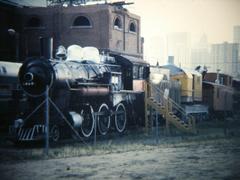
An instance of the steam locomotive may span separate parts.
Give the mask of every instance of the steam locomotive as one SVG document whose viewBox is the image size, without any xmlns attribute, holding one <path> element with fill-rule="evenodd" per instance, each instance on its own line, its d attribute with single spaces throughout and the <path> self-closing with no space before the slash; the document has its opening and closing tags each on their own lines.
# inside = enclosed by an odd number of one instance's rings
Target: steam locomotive
<svg viewBox="0 0 240 180">
<path fill-rule="evenodd" d="M 43 104 L 46 103 L 46 91 L 49 95 L 50 109 L 49 115 L 50 119 L 49 124 L 49 131 L 50 139 L 55 142 L 67 135 L 72 134 L 70 126 L 83 137 L 88 138 L 93 134 L 95 124 L 100 135 L 106 135 L 110 129 L 114 129 L 119 133 L 123 133 L 126 127 L 136 123 L 140 124 L 143 123 L 144 111 L 144 88 L 145 82 L 149 75 L 149 64 L 144 61 L 137 58 L 114 54 L 103 55 L 99 55 L 98 50 L 91 47 L 82 48 L 76 45 L 72 45 L 66 50 L 61 46 L 56 54 L 57 59 L 33 58 L 26 60 L 20 68 L 18 76 L 21 87 L 27 95 L 28 101 L 26 110 L 22 116 L 15 120 L 13 124 L 10 128 L 10 134 L 16 141 L 30 141 L 43 139 L 46 128 L 44 115 L 45 111 Z"/>
</svg>

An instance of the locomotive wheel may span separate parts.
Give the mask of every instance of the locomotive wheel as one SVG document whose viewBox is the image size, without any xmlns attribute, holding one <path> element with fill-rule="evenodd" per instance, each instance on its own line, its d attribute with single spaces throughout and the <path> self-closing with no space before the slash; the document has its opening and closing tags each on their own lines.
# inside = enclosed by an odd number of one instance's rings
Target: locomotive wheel
<svg viewBox="0 0 240 180">
<path fill-rule="evenodd" d="M 125 130 L 126 124 L 126 119 L 127 121 L 126 115 L 126 111 L 125 106 L 121 103 L 117 105 L 115 115 L 115 124 L 116 130 L 120 133 L 121 133 Z"/>
<path fill-rule="evenodd" d="M 50 132 L 51 140 L 51 141 L 55 143 L 59 141 L 60 137 L 60 127 L 57 125 L 53 125 L 51 128 Z"/>
<path fill-rule="evenodd" d="M 92 106 L 85 106 L 81 112 L 81 114 L 83 117 L 83 121 L 81 125 L 81 132 L 84 137 L 90 137 L 94 129 L 94 112 Z"/>
<path fill-rule="evenodd" d="M 103 104 L 99 107 L 97 119 L 98 130 L 101 135 L 106 135 L 110 127 L 110 122 L 109 109 L 107 105 L 108 104 L 103 103 L 105 104 Z"/>
</svg>

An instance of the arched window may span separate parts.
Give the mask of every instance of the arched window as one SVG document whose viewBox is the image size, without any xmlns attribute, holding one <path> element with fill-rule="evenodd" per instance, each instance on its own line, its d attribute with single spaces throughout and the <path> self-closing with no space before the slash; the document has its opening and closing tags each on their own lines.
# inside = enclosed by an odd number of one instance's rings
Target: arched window
<svg viewBox="0 0 240 180">
<path fill-rule="evenodd" d="M 91 25 L 90 21 L 87 17 L 83 16 L 79 16 L 76 18 L 75 19 L 73 23 L 73 26 L 86 27 L 91 27 Z"/>
<path fill-rule="evenodd" d="M 129 31 L 132 32 L 136 32 L 136 27 L 135 23 L 131 22 L 129 27 Z"/>
<path fill-rule="evenodd" d="M 114 28 L 122 29 L 122 23 L 120 18 L 118 16 L 114 21 Z"/>
<path fill-rule="evenodd" d="M 26 27 L 41 27 L 42 25 L 42 20 L 41 22 L 40 18 L 36 17 L 34 17 L 30 18 L 27 22 Z"/>
</svg>

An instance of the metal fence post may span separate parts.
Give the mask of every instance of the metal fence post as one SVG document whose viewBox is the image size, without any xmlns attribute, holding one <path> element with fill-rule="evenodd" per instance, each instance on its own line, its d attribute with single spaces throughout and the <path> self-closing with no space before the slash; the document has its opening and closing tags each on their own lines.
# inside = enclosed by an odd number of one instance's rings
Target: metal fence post
<svg viewBox="0 0 240 180">
<path fill-rule="evenodd" d="M 147 104 L 148 98 L 148 86 L 147 88 L 148 85 L 146 81 L 144 84 L 144 104 L 145 102 L 144 106 L 145 110 L 144 109 L 145 113 L 145 134 L 147 134 L 148 136 L 149 130 L 149 126 L 148 128 L 149 123 L 148 110 L 148 102 Z"/>
<path fill-rule="evenodd" d="M 48 155 L 49 147 L 49 88 L 47 85 L 46 89 L 45 94 L 46 103 L 45 101 L 45 155 L 49 156 Z"/>
<path fill-rule="evenodd" d="M 92 116 L 94 117 L 94 146 L 96 146 L 96 140 L 97 128 L 96 115 Z"/>
<path fill-rule="evenodd" d="M 156 142 L 158 145 L 159 139 L 157 138 L 159 138 L 158 125 L 158 114 L 156 110 L 156 115 L 155 119 L 156 123 L 155 122 L 156 126 Z"/>
</svg>

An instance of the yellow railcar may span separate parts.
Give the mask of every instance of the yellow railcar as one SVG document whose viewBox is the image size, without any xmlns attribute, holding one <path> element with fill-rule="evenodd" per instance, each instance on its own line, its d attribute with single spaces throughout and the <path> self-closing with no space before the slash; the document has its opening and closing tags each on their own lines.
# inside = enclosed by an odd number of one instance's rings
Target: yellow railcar
<svg viewBox="0 0 240 180">
<path fill-rule="evenodd" d="M 193 102 L 193 95 L 192 97 L 193 92 L 192 88 L 193 84 L 193 78 L 191 73 L 182 72 L 184 73 L 173 75 L 172 74 L 171 79 L 174 80 L 179 81 L 181 85 L 181 101 L 182 103 L 189 102 Z"/>
<path fill-rule="evenodd" d="M 162 67 L 169 69 L 170 71 L 170 79 L 173 80 L 178 81 L 180 83 L 181 89 L 181 103 L 189 103 L 193 102 L 193 77 L 191 73 L 184 70 L 174 65 L 170 64 Z"/>
</svg>

